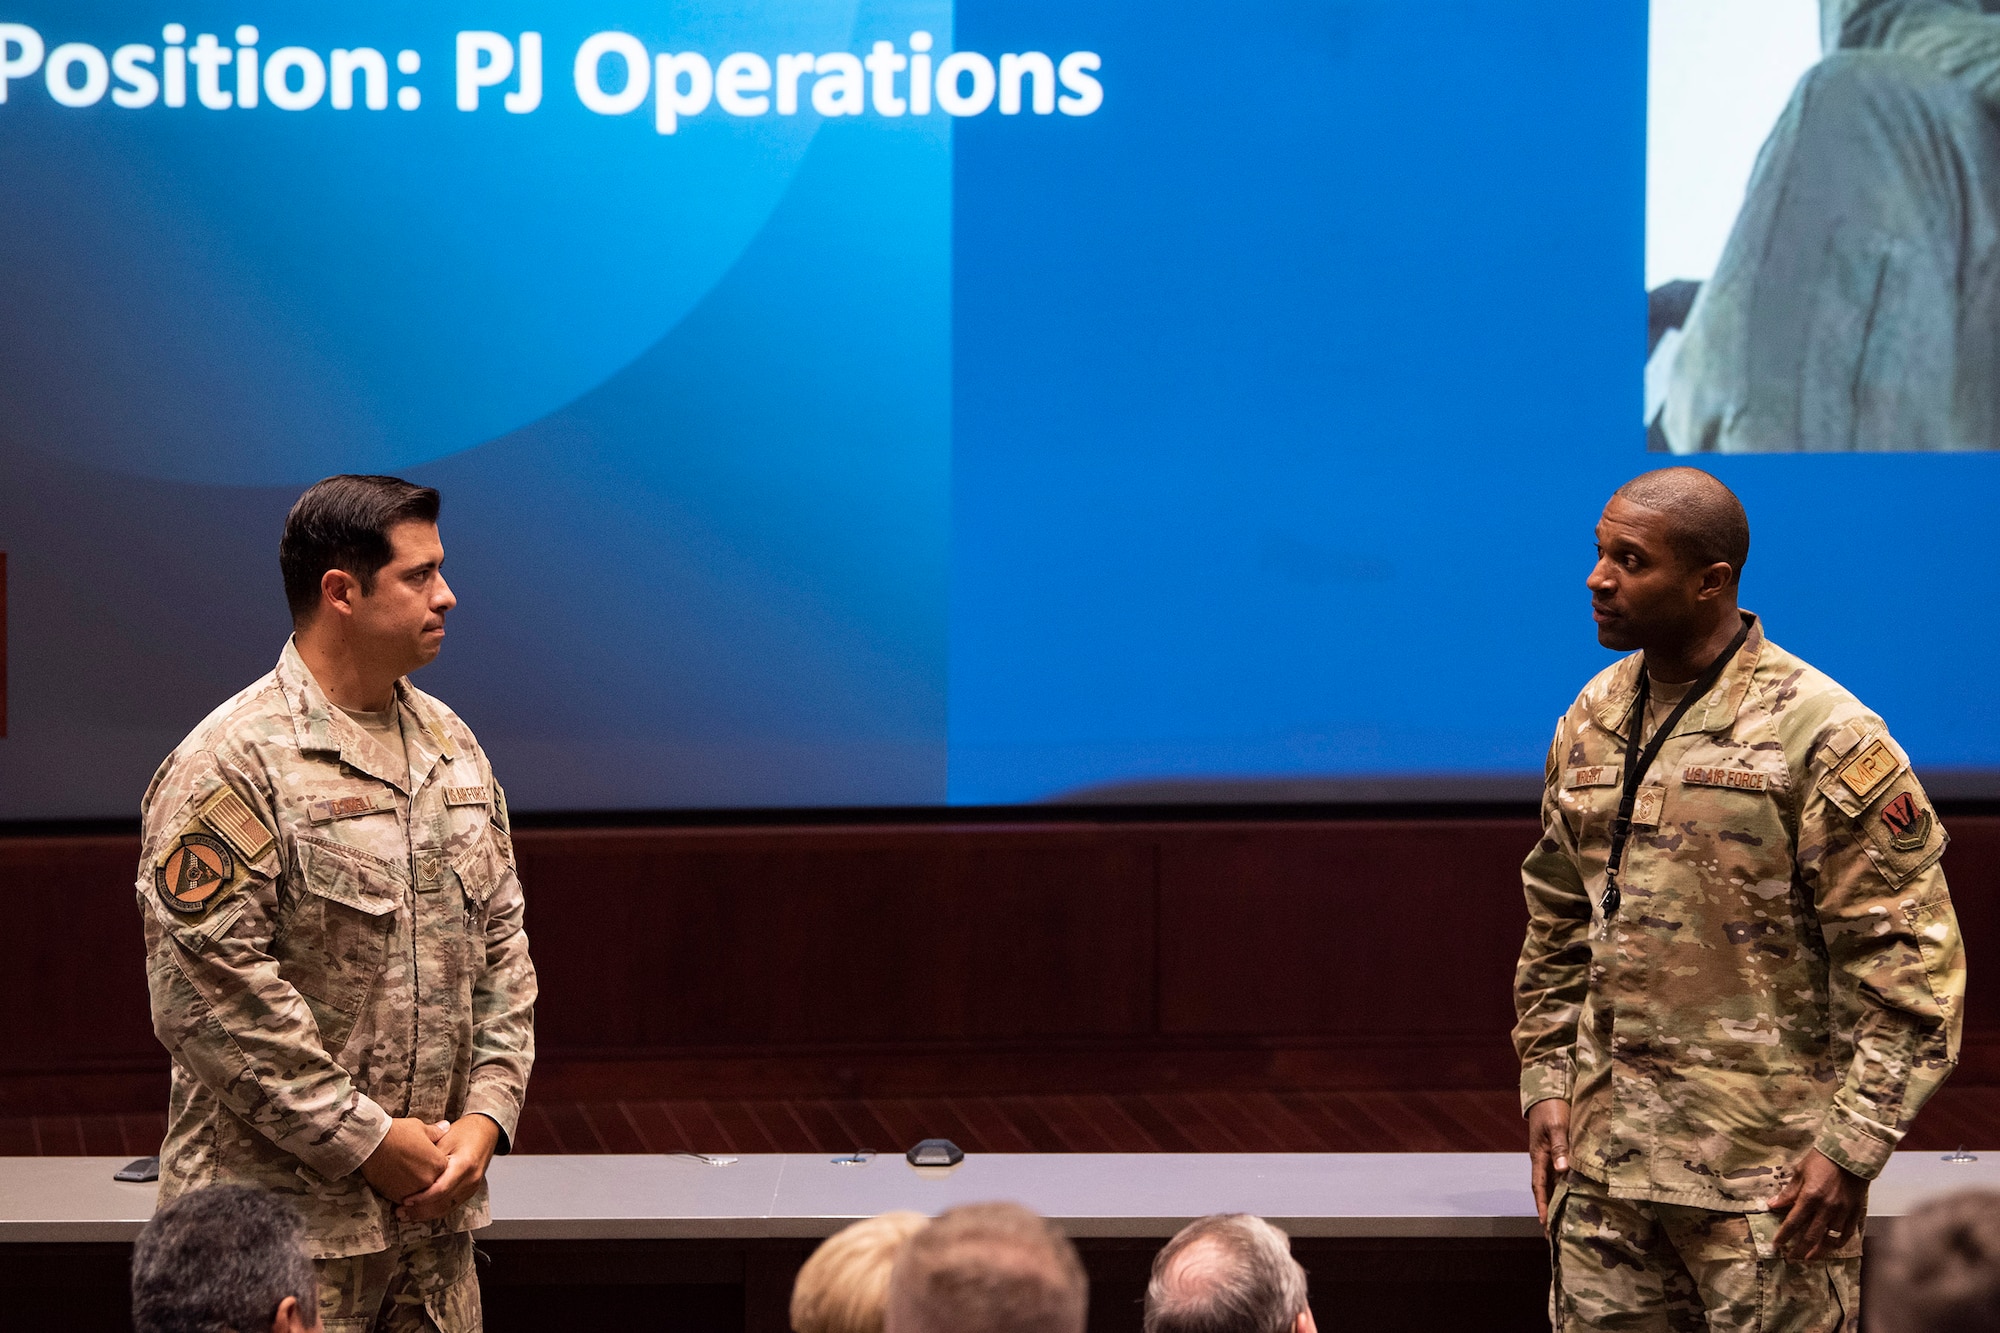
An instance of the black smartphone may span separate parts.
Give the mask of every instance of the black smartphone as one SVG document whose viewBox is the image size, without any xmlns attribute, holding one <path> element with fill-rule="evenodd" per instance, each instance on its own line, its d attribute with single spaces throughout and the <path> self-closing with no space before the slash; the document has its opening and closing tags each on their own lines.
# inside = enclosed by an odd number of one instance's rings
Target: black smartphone
<svg viewBox="0 0 2000 1333">
<path fill-rule="evenodd" d="M 114 1180 L 129 1183 L 145 1183 L 157 1181 L 159 1177 L 159 1158 L 155 1155 L 134 1160 L 114 1173 Z"/>
</svg>

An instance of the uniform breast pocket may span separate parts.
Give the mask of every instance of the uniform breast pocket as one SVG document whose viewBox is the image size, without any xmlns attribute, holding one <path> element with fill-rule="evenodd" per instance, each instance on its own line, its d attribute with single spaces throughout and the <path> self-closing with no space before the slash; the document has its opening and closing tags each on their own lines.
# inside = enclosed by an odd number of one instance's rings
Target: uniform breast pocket
<svg viewBox="0 0 2000 1333">
<path fill-rule="evenodd" d="M 468 975 L 475 976 L 483 968 L 485 953 L 484 934 L 491 897 L 507 871 L 507 865 L 497 840 L 501 835 L 494 829 L 489 835 L 478 838 L 457 854 L 452 863 L 452 870 L 461 888 L 465 922 L 466 953 L 465 958 Z"/>
<path fill-rule="evenodd" d="M 321 1028 L 322 1040 L 330 1051 L 338 1051 L 387 966 L 402 887 L 392 869 L 360 854 L 317 839 L 300 838 L 298 846 L 300 893 L 277 951 L 281 974 L 306 998 Z"/>
<path fill-rule="evenodd" d="M 1565 772 L 1559 802 L 1574 837 L 1580 846 L 1601 842 L 1606 839 L 1622 795 L 1622 774 L 1616 766 L 1607 764 L 1571 768 Z"/>
</svg>

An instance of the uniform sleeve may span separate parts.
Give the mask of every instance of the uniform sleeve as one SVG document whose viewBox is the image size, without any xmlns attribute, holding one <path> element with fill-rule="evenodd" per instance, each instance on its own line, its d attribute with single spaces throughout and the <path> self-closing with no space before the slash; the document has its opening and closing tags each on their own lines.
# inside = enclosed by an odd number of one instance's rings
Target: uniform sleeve
<svg viewBox="0 0 2000 1333">
<path fill-rule="evenodd" d="M 1833 1028 L 1852 1037 L 1852 1058 L 1815 1142 L 1819 1152 L 1867 1179 L 1877 1176 L 1921 1107 L 1956 1064 L 1963 1018 L 1965 963 L 1960 935 L 1939 859 L 1948 840 L 1901 749 L 1875 723 L 1849 728 L 1836 750 L 1822 746 L 1810 767 L 1800 816 L 1798 862 L 1803 881 L 1812 893 L 1829 960 Z"/>
<path fill-rule="evenodd" d="M 484 968 L 473 984 L 473 1054 L 466 1110 L 491 1117 L 502 1130 L 500 1152 L 511 1150 L 534 1058 L 533 1008 L 537 995 L 537 980 L 524 927 L 524 897 L 516 869 L 504 794 L 494 781 L 495 879 L 486 915 Z"/>
<path fill-rule="evenodd" d="M 1578 868 L 1575 840 L 1559 802 L 1562 754 L 1567 745 L 1568 719 L 1560 722 L 1545 765 L 1545 787 L 1542 805 L 1542 836 L 1523 864 L 1522 875 L 1528 913 L 1528 929 L 1517 967 L 1515 995 L 1517 1022 L 1512 1035 L 1522 1067 L 1520 1090 L 1523 1112 L 1540 1100 L 1570 1097 L 1573 1083 L 1573 1049 L 1589 976 L 1591 907 Z"/>
<path fill-rule="evenodd" d="M 148 976 L 155 1034 L 176 1060 L 237 1116 L 328 1179 L 353 1172 L 386 1136 L 391 1116 L 361 1092 L 325 1049 L 308 1003 L 280 974 L 270 946 L 279 912 L 280 850 L 271 836 L 268 804 L 252 783 L 225 771 L 212 754 L 201 753 L 171 762 L 148 796 L 137 885 L 148 953 Z"/>
</svg>

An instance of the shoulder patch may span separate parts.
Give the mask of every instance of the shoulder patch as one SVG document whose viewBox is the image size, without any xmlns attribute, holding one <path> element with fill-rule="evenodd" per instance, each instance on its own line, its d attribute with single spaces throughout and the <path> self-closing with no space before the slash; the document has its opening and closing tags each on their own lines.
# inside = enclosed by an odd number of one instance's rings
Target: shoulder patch
<svg viewBox="0 0 2000 1333">
<path fill-rule="evenodd" d="M 235 882 L 237 867 L 235 857 L 227 844 L 221 839 L 204 832 L 187 831 L 183 833 L 164 858 L 155 865 L 154 878 L 156 892 L 163 905 L 178 915 L 190 917 L 201 916 Z"/>
<path fill-rule="evenodd" d="M 1934 817 L 1930 810 L 1918 803 L 1915 794 L 1906 790 L 1885 804 L 1879 816 L 1890 832 L 1890 847 L 1896 852 L 1913 852 L 1923 849 L 1928 840 Z"/>
<path fill-rule="evenodd" d="M 223 838 L 234 851 L 246 860 L 254 860 L 273 844 L 273 836 L 245 802 L 233 791 L 225 787 L 200 808 L 198 818 Z"/>
<path fill-rule="evenodd" d="M 1879 739 L 1840 767 L 1836 777 L 1857 797 L 1865 799 L 1901 769 L 1902 765 L 1885 741 Z"/>
</svg>

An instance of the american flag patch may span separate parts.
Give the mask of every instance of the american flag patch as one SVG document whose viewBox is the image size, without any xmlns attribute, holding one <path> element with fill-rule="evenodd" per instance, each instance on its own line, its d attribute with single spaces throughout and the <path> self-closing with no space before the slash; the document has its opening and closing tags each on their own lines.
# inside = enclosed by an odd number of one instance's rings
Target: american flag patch
<svg viewBox="0 0 2000 1333">
<path fill-rule="evenodd" d="M 226 787 L 209 800 L 199 811 L 199 818 L 223 838 L 246 861 L 255 859 L 273 844 L 272 834 L 242 799 Z"/>
</svg>

